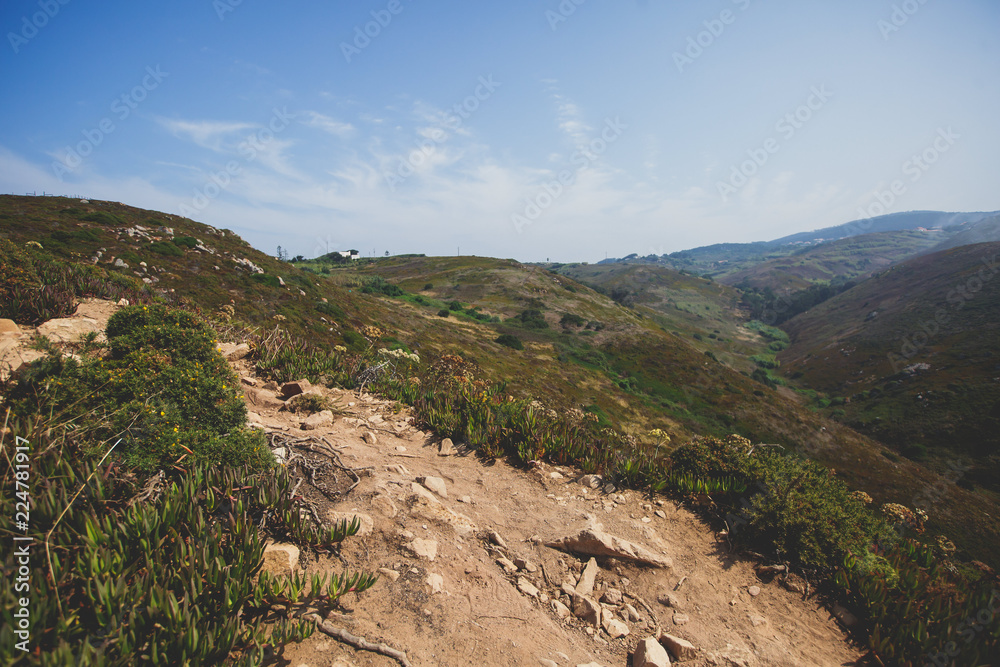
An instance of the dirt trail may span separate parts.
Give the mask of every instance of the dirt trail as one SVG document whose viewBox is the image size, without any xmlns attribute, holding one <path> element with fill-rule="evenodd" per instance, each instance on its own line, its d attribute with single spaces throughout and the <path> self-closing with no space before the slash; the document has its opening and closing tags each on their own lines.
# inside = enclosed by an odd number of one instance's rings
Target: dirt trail
<svg viewBox="0 0 1000 667">
<path fill-rule="evenodd" d="M 775 581 L 761 580 L 750 563 L 731 557 L 728 547 L 692 511 L 669 500 L 652 501 L 635 491 L 606 492 L 581 484 L 578 470 L 544 464 L 526 472 L 500 462 L 488 464 L 460 448 L 449 456 L 439 455 L 440 440 L 413 427 L 408 410 L 362 393 L 312 388 L 334 400 L 346 413 L 316 430 L 300 430 L 305 415 L 279 411 L 280 398 L 261 386 L 248 388 L 250 417 L 280 440 L 292 437 L 324 439 L 338 450 L 343 464 L 361 470 L 360 483 L 338 503 L 313 495 L 321 510 L 363 515 L 369 531 L 344 541 L 340 558 L 302 556 L 306 572 L 350 567 L 384 572 L 374 588 L 343 601 L 350 611 L 334 614 L 331 622 L 355 634 L 405 651 L 413 665 L 627 665 L 638 641 L 663 631 L 688 640 L 699 649 L 697 657 L 681 662 L 686 665 L 795 666 L 852 665 L 861 655 L 826 609 Z M 609 533 L 671 558 L 672 569 L 645 568 L 620 559 L 600 559 L 594 600 L 610 589 L 611 612 L 630 632 L 613 640 L 608 632 L 571 615 L 561 619 L 551 600 L 573 603 L 559 588 L 576 585 L 588 557 L 577 557 L 543 546 L 544 542 L 575 533 L 596 521 Z M 298 667 L 396 665 L 392 659 L 348 648 L 318 632 L 302 644 L 285 646 L 280 663 Z M 448 497 L 437 496 L 415 481 L 428 476 L 442 479 Z M 414 553 L 434 542 L 434 559 Z M 236 367 L 247 382 L 256 382 L 245 365 Z M 630 620 L 626 604 L 631 604 L 641 620 Z M 290 448 L 310 457 L 307 443 Z M 522 567 L 505 569 L 502 557 Z"/>
</svg>

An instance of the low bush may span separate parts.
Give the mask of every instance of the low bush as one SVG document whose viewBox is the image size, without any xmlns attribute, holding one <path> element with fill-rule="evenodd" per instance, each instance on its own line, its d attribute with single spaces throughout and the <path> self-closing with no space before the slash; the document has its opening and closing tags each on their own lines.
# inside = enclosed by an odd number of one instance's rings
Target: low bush
<svg viewBox="0 0 1000 667">
<path fill-rule="evenodd" d="M 276 579 L 261 570 L 266 538 L 259 526 L 266 523 L 272 537 L 327 548 L 358 532 L 358 521 L 321 529 L 301 519 L 299 504 L 291 499 L 291 481 L 283 468 L 263 473 L 243 468 L 208 468 L 197 465 L 179 475 L 151 479 L 142 495 L 134 477 L 74 446 L 76 430 L 87 425 L 87 414 L 76 412 L 71 420 L 55 424 L 14 418 L 4 442 L 5 478 L 9 480 L 15 463 L 30 463 L 33 479 L 31 526 L 34 533 L 45 536 L 47 548 L 34 550 L 30 559 L 31 639 L 22 653 L 15 633 L 19 595 L 12 584 L 0 592 L 0 660 L 7 664 L 54 664 L 120 665 L 259 664 L 280 645 L 309 637 L 315 625 L 297 616 L 312 607 L 325 614 L 345 592 L 367 590 L 377 579 L 366 573 Z M 6 572 L 26 568 L 10 548 L 0 560 Z M 9 535 L 15 531 L 13 511 L 0 515 L 0 531 Z M 275 622 L 272 605 L 283 604 L 290 613 Z"/>
<path fill-rule="evenodd" d="M 511 334 L 502 334 L 494 341 L 499 344 L 515 350 L 524 350 L 523 342 L 515 336 Z"/>
<path fill-rule="evenodd" d="M 10 389 L 6 401 L 16 415 L 26 418 L 45 406 L 56 415 L 78 411 L 90 413 L 94 425 L 88 433 L 87 446 L 98 449 L 108 440 L 121 438 L 115 454 L 125 465 L 147 472 L 169 468 L 181 462 L 251 466 L 261 470 L 274 462 L 260 432 L 245 428 L 246 410 L 238 380 L 217 350 L 213 333 L 190 313 L 157 305 L 127 307 L 114 314 L 107 324 L 107 356 L 79 361 L 53 353 L 31 366 Z"/>
<path fill-rule="evenodd" d="M 183 252 L 180 247 L 168 241 L 154 241 L 149 244 L 148 249 L 150 251 L 164 256 L 173 257 L 179 257 L 183 256 Z"/>
</svg>

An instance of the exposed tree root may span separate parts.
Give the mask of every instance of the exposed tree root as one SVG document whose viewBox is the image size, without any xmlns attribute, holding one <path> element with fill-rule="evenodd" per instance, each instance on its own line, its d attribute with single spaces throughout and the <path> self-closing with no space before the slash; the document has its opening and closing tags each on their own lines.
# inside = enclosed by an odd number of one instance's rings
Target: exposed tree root
<svg viewBox="0 0 1000 667">
<path fill-rule="evenodd" d="M 374 652 L 396 660 L 403 667 L 412 667 L 405 653 L 383 643 L 377 644 L 368 641 L 362 637 L 357 636 L 324 620 L 315 614 L 307 614 L 302 617 L 315 623 L 318 629 L 341 642 L 360 650 Z"/>
</svg>

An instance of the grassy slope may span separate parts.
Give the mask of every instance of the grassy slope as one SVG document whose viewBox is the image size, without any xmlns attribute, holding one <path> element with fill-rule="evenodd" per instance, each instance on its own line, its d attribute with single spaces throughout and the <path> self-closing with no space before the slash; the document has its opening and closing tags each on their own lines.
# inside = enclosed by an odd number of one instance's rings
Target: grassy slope
<svg viewBox="0 0 1000 667">
<path fill-rule="evenodd" d="M 908 461 L 892 462 L 879 454 L 879 444 L 802 406 L 785 390 L 774 391 L 705 356 L 700 345 L 724 347 L 727 341 L 696 342 L 684 333 L 707 317 L 726 339 L 737 340 L 738 326 L 726 321 L 736 292 L 708 281 L 686 277 L 670 286 L 689 308 L 675 335 L 648 305 L 629 310 L 569 278 L 507 260 L 476 258 L 391 258 L 333 270 L 329 278 L 301 270 L 256 251 L 232 233 L 216 231 L 194 222 L 109 202 L 82 203 L 60 198 L 0 196 L 0 232 L 16 241 L 38 240 L 57 256 L 86 262 L 96 248 L 107 248 L 101 261 L 123 256 L 135 269 L 140 260 L 164 270 L 154 272 L 165 298 L 209 312 L 234 300 L 237 319 L 256 325 L 272 326 L 276 314 L 286 318 L 283 326 L 321 346 L 341 343 L 346 333 L 374 323 L 387 331 L 382 343 L 395 341 L 421 353 L 459 353 L 478 362 L 492 377 L 508 380 L 512 392 L 534 395 L 553 407 L 590 406 L 627 430 L 641 432 L 656 427 L 669 431 L 678 443 L 695 434 L 737 432 L 755 439 L 813 453 L 818 460 L 836 468 L 849 483 L 884 501 L 908 502 L 915 492 L 935 482 L 936 477 Z M 177 236 L 192 235 L 217 251 L 214 256 L 188 249 L 179 257 L 163 257 L 120 231 L 135 224 L 172 226 Z M 438 318 L 439 308 L 454 299 L 506 320 L 527 308 L 541 306 L 550 328 L 528 330 L 512 322 L 484 323 L 463 315 Z M 362 293 L 356 286 L 378 275 L 410 292 L 394 298 Z M 283 276 L 286 288 L 259 282 L 233 262 L 233 258 L 248 258 L 272 276 Z M 604 325 L 598 332 L 558 324 L 564 312 Z M 514 351 L 493 342 L 499 333 L 514 333 L 526 343 L 525 351 Z M 80 219 L 92 211 L 116 214 L 125 225 L 105 225 Z M 324 323 L 316 307 L 324 297 L 345 311 Z M 969 507 L 962 489 L 948 489 L 943 506 Z M 94 233 L 96 240 L 58 240 L 54 231 Z M 744 331 L 742 344 L 751 350 L 760 343 Z M 664 296 L 652 290 L 650 305 Z M 953 519 L 967 522 L 970 517 L 955 515 Z M 694 311 L 709 305 L 706 315 Z"/>
<path fill-rule="evenodd" d="M 791 336 L 792 346 L 780 355 L 784 375 L 799 376 L 799 382 L 834 396 L 850 397 L 841 420 L 913 456 L 922 453 L 918 445 L 928 448 L 927 466 L 944 472 L 948 461 L 959 458 L 976 466 L 964 475 L 963 485 L 977 487 L 977 504 L 997 501 L 1000 448 L 1000 355 L 996 349 L 1000 336 L 1000 278 L 983 263 L 1000 261 L 1000 242 L 961 247 L 909 260 L 787 322 L 784 327 Z M 934 320 L 938 314 L 948 319 L 926 341 L 921 330 L 935 330 Z M 965 301 L 956 289 L 964 287 L 971 298 Z M 928 364 L 909 373 L 903 369 L 916 364 Z"/>
</svg>

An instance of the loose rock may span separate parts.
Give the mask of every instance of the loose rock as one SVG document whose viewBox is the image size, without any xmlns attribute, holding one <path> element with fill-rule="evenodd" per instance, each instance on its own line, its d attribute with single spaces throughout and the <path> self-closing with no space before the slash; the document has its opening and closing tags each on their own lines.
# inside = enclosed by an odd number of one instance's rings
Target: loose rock
<svg viewBox="0 0 1000 667">
<path fill-rule="evenodd" d="M 430 561 L 434 561 L 437 555 L 438 543 L 434 540 L 427 540 L 420 538 L 415 538 L 413 541 L 406 544 L 406 548 L 416 556 L 420 558 L 424 558 Z"/>
<path fill-rule="evenodd" d="M 292 576 L 297 568 L 299 559 L 300 552 L 297 546 L 290 544 L 270 544 L 265 547 L 263 556 L 264 560 L 263 565 L 263 569 L 273 575 L 278 576 Z"/>
<path fill-rule="evenodd" d="M 441 442 L 439 448 L 438 455 L 443 457 L 444 456 L 450 456 L 455 453 L 454 444 L 450 438 L 444 438 Z"/>
<path fill-rule="evenodd" d="M 315 430 L 333 423 L 334 417 L 332 411 L 326 410 L 320 411 L 322 412 L 312 414 L 302 422 L 301 427 L 304 430 Z"/>
<path fill-rule="evenodd" d="M 606 533 L 597 525 L 593 525 L 572 536 L 569 536 L 546 542 L 546 546 L 568 552 L 596 556 L 605 556 L 635 561 L 644 564 L 662 568 L 672 568 L 672 561 L 667 557 L 658 555 L 647 549 Z"/>
<path fill-rule="evenodd" d="M 596 627 L 600 627 L 600 621 L 602 617 L 602 609 L 597 602 L 586 596 L 576 595 L 573 599 L 573 605 L 572 610 L 575 616 L 588 623 Z"/>
<path fill-rule="evenodd" d="M 539 589 L 530 582 L 530 581 L 523 577 L 518 577 L 517 586 L 522 593 L 531 597 L 538 598 L 540 593 Z"/>
<path fill-rule="evenodd" d="M 448 498 L 447 489 L 444 480 L 439 477 L 429 476 L 422 477 L 418 477 L 416 481 L 432 492 L 443 498 Z"/>
<path fill-rule="evenodd" d="M 588 562 L 577 584 L 575 591 L 577 595 L 584 596 L 588 596 L 593 592 L 597 574 L 601 571 L 595 559 L 591 558 Z"/>
<path fill-rule="evenodd" d="M 634 653 L 632 663 L 633 667 L 670 667 L 671 662 L 669 656 L 663 646 L 654 637 L 649 637 L 640 641 Z"/>
<path fill-rule="evenodd" d="M 667 633 L 660 633 L 659 642 L 668 649 L 673 656 L 679 661 L 695 659 L 699 651 L 691 642 Z"/>
</svg>

